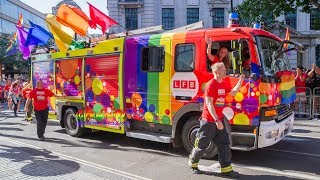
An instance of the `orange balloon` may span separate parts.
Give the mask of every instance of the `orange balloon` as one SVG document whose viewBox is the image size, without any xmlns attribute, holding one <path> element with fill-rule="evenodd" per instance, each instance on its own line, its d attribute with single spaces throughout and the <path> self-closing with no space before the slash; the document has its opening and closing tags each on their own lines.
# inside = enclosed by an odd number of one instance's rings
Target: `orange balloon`
<svg viewBox="0 0 320 180">
<path fill-rule="evenodd" d="M 132 96 L 131 100 L 132 104 L 136 107 L 140 107 L 140 106 L 142 103 L 142 98 L 140 94 L 138 93 L 133 93 Z"/>
<path fill-rule="evenodd" d="M 262 93 L 269 93 L 271 89 L 271 85 L 268 83 L 260 83 L 259 86 L 259 91 Z"/>
<path fill-rule="evenodd" d="M 91 78 L 86 78 L 85 81 L 85 89 L 86 91 L 90 89 L 91 89 L 92 83 L 92 82 Z"/>
<path fill-rule="evenodd" d="M 78 67 L 78 60 L 76 59 L 72 60 L 65 60 L 60 62 L 60 66 L 61 74 L 64 78 L 68 79 L 72 78 L 76 75 L 76 71 Z"/>
<path fill-rule="evenodd" d="M 232 102 L 234 97 L 228 94 L 227 94 L 226 98 L 226 102 Z"/>
</svg>

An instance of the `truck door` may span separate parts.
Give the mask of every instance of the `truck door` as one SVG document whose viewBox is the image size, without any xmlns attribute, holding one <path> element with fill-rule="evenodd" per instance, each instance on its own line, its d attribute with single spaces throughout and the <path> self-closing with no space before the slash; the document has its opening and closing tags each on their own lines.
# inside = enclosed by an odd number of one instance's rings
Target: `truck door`
<svg viewBox="0 0 320 180">
<path fill-rule="evenodd" d="M 85 123 L 87 127 L 95 129 L 99 129 L 108 131 L 117 132 L 123 131 L 123 105 L 119 85 L 123 79 L 119 79 L 119 62 L 120 54 L 113 54 L 111 55 L 102 56 L 94 57 L 89 57 L 85 59 L 85 105 L 86 121 Z"/>
<path fill-rule="evenodd" d="M 141 129 L 143 126 L 144 130 L 160 129 L 155 127 L 159 124 L 170 124 L 171 122 L 169 117 L 170 111 L 170 73 L 171 51 L 171 43 L 170 38 L 162 37 L 158 35 L 153 36 L 146 36 L 133 39 L 128 39 L 126 42 L 126 48 L 125 63 L 124 67 L 125 71 L 125 94 L 127 109 L 127 115 L 129 118 L 134 120 L 132 124 L 132 129 Z"/>
</svg>

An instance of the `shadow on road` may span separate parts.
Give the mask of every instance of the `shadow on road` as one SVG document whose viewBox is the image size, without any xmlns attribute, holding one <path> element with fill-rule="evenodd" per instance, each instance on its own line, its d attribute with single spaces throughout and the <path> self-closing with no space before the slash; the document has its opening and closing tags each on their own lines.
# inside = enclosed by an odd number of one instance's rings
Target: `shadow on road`
<svg viewBox="0 0 320 180">
<path fill-rule="evenodd" d="M 277 180 L 295 180 L 296 178 L 281 176 L 265 175 L 248 175 L 240 174 L 240 177 L 236 179 L 249 180 L 258 180 L 256 179 L 263 180 L 270 180 L 268 179 Z M 220 173 L 208 171 L 202 171 L 202 175 L 201 173 L 199 177 L 204 176 L 211 176 L 224 178 L 228 179 L 229 178 L 224 176 Z M 230 177 L 229 179 L 231 179 Z"/>
<path fill-rule="evenodd" d="M 20 172 L 26 175 L 37 177 L 44 177 L 61 175 L 68 174 L 75 172 L 80 169 L 80 165 L 76 162 L 68 160 L 64 160 L 58 159 L 60 157 L 50 154 L 53 152 L 46 150 L 41 150 L 35 149 L 28 147 L 16 147 L 12 146 L 0 145 L 0 159 L 6 158 L 13 162 L 18 162 L 19 164 L 10 163 L 15 169 L 23 164 L 21 168 L 20 167 Z"/>
<path fill-rule="evenodd" d="M 16 128 L 4 127 L 0 127 L 0 130 L 11 131 L 24 131 L 24 130 L 20 128 Z"/>
<path fill-rule="evenodd" d="M 282 171 L 304 172 L 313 174 L 320 175 L 320 171 L 319 166 L 314 166 L 315 164 L 319 165 L 320 159 L 319 151 L 320 147 L 320 139 L 316 139 L 304 137 L 299 137 L 300 141 L 286 141 L 284 140 L 270 147 L 256 150 L 248 152 L 240 151 L 233 151 L 233 162 L 252 166 L 257 166 L 261 167 L 270 168 Z M 314 152 L 310 151 L 314 149 Z"/>
</svg>

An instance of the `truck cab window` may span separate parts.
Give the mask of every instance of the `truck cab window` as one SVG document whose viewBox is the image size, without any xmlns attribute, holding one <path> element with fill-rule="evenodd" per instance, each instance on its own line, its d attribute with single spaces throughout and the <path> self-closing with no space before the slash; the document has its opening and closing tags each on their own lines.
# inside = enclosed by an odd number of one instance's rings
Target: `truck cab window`
<svg viewBox="0 0 320 180">
<path fill-rule="evenodd" d="M 141 59 L 142 63 L 141 63 L 143 72 L 144 71 L 153 72 L 163 72 L 164 70 L 164 59 L 165 61 L 164 47 L 144 47 L 142 50 L 142 54 Z"/>
<path fill-rule="evenodd" d="M 176 46 L 175 57 L 175 61 L 174 68 L 176 72 L 191 72 L 194 70 L 195 52 L 195 48 L 194 44 L 181 44 Z"/>
</svg>

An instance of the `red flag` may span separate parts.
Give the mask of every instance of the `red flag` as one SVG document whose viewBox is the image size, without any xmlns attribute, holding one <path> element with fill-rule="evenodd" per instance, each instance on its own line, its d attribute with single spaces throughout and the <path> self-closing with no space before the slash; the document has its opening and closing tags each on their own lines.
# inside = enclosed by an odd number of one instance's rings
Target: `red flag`
<svg viewBox="0 0 320 180">
<path fill-rule="evenodd" d="M 112 25 L 117 24 L 118 24 L 117 22 L 99 10 L 89 3 L 87 2 L 89 4 L 89 8 L 90 14 L 91 22 L 90 24 L 91 28 L 96 28 L 98 24 L 101 27 L 103 35 L 105 33 L 107 29 L 109 29 Z"/>
</svg>

